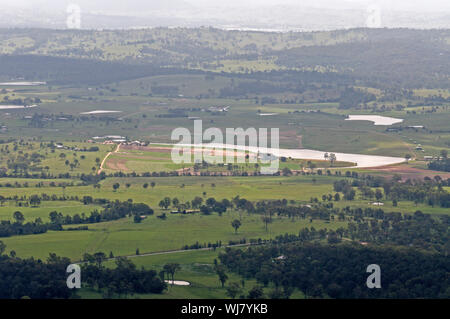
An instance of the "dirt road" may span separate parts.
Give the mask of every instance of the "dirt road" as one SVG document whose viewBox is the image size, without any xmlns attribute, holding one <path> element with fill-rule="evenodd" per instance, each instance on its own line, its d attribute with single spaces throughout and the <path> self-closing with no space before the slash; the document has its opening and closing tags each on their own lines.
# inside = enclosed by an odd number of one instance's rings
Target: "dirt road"
<svg viewBox="0 0 450 319">
<path fill-rule="evenodd" d="M 100 174 L 102 171 L 104 167 L 104 165 L 108 157 L 113 153 L 117 153 L 119 150 L 121 145 L 120 142 L 117 146 L 117 148 L 112 152 L 108 152 L 107 154 L 102 161 L 99 169 L 97 173 L 98 174 Z"/>
</svg>

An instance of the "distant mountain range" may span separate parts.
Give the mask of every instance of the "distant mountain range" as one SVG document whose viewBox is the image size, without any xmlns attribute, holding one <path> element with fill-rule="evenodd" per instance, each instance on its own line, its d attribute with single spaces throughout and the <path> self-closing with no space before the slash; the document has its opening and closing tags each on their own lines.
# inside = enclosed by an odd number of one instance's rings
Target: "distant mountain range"
<svg viewBox="0 0 450 319">
<path fill-rule="evenodd" d="M 66 10 L 69 3 L 77 3 L 81 9 L 81 28 L 86 29 L 124 29 L 145 27 L 170 26 L 192 27 L 207 26 L 228 29 L 246 29 L 279 31 L 298 30 L 325 30 L 342 29 L 368 26 L 370 16 L 379 15 L 379 22 L 373 26 L 385 27 L 432 28 L 450 28 L 450 14 L 448 10 L 425 11 L 406 9 L 378 6 L 363 5 L 350 2 L 340 8 L 336 6 L 329 6 L 321 7 L 300 3 L 299 5 L 289 4 L 245 6 L 231 6 L 212 4 L 200 6 L 181 0 L 149 1 L 132 0 L 124 1 L 98 0 L 94 1 L 84 0 L 73 1 L 65 0 L 35 0 L 31 6 L 25 6 L 0 4 L 0 27 L 21 27 L 66 28 L 66 21 L 68 14 Z"/>
</svg>

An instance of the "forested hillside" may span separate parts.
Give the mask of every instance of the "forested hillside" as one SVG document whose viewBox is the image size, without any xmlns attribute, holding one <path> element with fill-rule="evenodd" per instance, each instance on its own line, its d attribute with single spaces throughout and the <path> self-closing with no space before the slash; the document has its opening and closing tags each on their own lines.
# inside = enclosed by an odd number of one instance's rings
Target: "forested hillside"
<svg viewBox="0 0 450 319">
<path fill-rule="evenodd" d="M 349 75 L 366 85 L 385 87 L 390 85 L 405 87 L 448 87 L 450 68 L 448 57 L 450 53 L 450 34 L 448 30 L 436 30 L 424 31 L 404 29 L 356 29 L 343 31 L 321 32 L 296 32 L 282 33 L 227 31 L 212 28 L 184 29 L 156 28 L 141 30 L 103 31 L 43 30 L 35 29 L 0 30 L 0 54 L 15 55 L 38 55 L 125 63 L 129 65 L 139 64 L 150 65 L 154 67 L 174 67 L 186 69 L 198 69 L 229 73 L 247 73 L 276 70 L 314 71 L 327 74 L 336 73 Z M 113 71 L 122 72 L 123 66 L 108 65 L 112 70 L 112 78 L 116 78 Z M 131 76 L 138 77 L 145 73 L 145 68 L 136 73 L 129 69 Z M 76 60 L 65 60 L 65 64 L 78 64 Z M 50 65 L 56 61 L 48 60 L 40 65 Z M 29 63 L 37 62 L 30 58 Z M 21 68 L 17 68 L 18 76 Z"/>
</svg>

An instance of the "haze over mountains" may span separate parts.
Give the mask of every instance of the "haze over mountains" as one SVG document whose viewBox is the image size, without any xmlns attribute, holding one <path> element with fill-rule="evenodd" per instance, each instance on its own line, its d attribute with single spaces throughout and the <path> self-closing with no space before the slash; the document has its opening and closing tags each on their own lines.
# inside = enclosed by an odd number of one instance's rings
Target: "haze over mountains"
<svg viewBox="0 0 450 319">
<path fill-rule="evenodd" d="M 227 29 L 248 29 L 286 31 L 291 30 L 326 30 L 372 26 L 379 27 L 450 28 L 450 2 L 443 0 L 420 1 L 416 0 L 379 1 L 361 0 L 307 0 L 303 1 L 293 0 L 250 0 L 242 1 L 232 0 L 228 1 L 202 0 L 155 0 L 151 1 L 135 0 L 124 1 L 112 0 L 98 0 L 94 1 L 82 0 L 2 0 L 0 4 L 0 27 L 25 27 L 66 28 L 67 6 L 72 3 L 78 5 L 81 10 L 81 29 L 120 29 L 165 26 L 173 27 L 177 26 L 188 27 L 210 26 Z M 375 22 L 370 25 L 371 18 Z"/>
</svg>

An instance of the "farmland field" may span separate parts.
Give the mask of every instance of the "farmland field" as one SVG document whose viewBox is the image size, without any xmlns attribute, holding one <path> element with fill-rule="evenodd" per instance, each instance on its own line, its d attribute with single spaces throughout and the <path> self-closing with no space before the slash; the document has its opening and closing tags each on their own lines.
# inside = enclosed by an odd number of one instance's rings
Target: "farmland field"
<svg viewBox="0 0 450 319">
<path fill-rule="evenodd" d="M 341 256 L 334 256 L 323 263 L 322 256 L 309 256 L 322 248 L 332 255 L 341 248 L 357 259 L 373 252 L 409 271 L 413 268 L 400 265 L 405 259 L 395 257 L 406 249 L 431 265 L 435 257 L 448 265 L 450 202 L 450 108 L 448 49 L 449 30 L 368 29 L 310 32 L 278 32 L 228 31 L 211 28 L 164 28 L 125 30 L 44 30 L 32 29 L 0 29 L 0 265 L 5 260 L 15 265 L 26 260 L 51 267 L 59 263 L 77 263 L 88 275 L 81 288 L 61 298 L 175 298 L 179 299 L 248 298 L 260 289 L 259 298 L 371 298 L 365 287 L 356 286 L 359 279 L 342 280 L 355 272 L 354 265 L 334 266 Z M 175 162 L 172 156 L 172 145 L 178 143 L 212 142 L 205 132 L 239 129 L 260 131 L 278 128 L 280 157 L 266 151 L 242 149 L 234 145 L 225 150 L 206 148 L 203 153 L 222 156 L 232 153 L 233 163 L 214 163 L 194 149 L 188 162 Z M 425 289 L 424 277 L 406 277 L 404 282 L 391 275 L 378 298 L 449 298 L 434 270 L 426 279 L 435 289 Z M 124 270 L 151 279 L 152 293 L 125 283 L 102 283 L 92 272 L 108 274 Z M 268 176 L 263 172 L 265 158 L 275 159 L 278 165 Z M 190 286 L 164 285 L 171 272 L 175 280 L 190 282 Z M 398 121 L 376 125 L 370 119 L 394 118 Z M 187 132 L 191 139 L 182 142 L 175 128 Z M 11 291 L 13 298 L 28 297 L 24 291 Z M 297 258 L 300 250 L 308 257 Z M 295 275 L 306 280 L 297 283 Z"/>
</svg>

